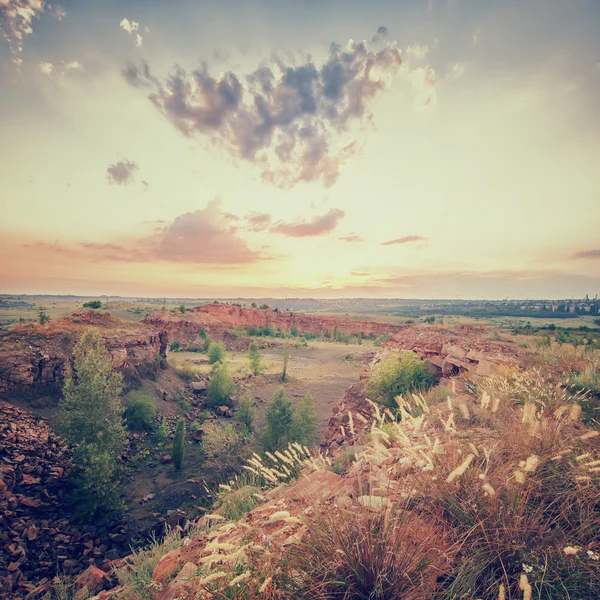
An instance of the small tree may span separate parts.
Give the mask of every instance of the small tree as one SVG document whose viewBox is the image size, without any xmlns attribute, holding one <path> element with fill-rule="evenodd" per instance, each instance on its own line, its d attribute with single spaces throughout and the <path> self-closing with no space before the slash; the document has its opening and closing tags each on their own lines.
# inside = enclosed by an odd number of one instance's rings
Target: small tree
<svg viewBox="0 0 600 600">
<path fill-rule="evenodd" d="M 184 305 L 182 303 L 179 307 L 179 309 L 180 313 L 184 314 L 186 310 Z"/>
<path fill-rule="evenodd" d="M 263 445 L 265 450 L 272 451 L 284 449 L 291 440 L 291 434 L 294 416 L 292 404 L 290 400 L 285 396 L 284 388 L 279 388 L 268 407 L 265 419 L 265 426 L 263 432 Z"/>
<path fill-rule="evenodd" d="M 287 374 L 287 369 L 290 356 L 290 348 L 289 343 L 287 339 L 283 346 L 283 367 L 281 376 L 281 380 L 285 382 Z"/>
<path fill-rule="evenodd" d="M 45 311 L 45 307 L 40 306 L 39 308 L 38 306 L 38 320 L 39 324 L 43 325 L 50 320 L 50 318 Z"/>
<path fill-rule="evenodd" d="M 236 418 L 249 432 L 253 430 L 254 426 L 255 416 L 256 411 L 249 397 L 245 396 L 240 399 L 238 410 L 237 409 L 235 416 Z"/>
<path fill-rule="evenodd" d="M 176 470 L 180 470 L 182 466 L 184 454 L 184 445 L 185 423 L 185 419 L 179 418 L 177 425 L 175 435 L 173 442 L 172 454 L 171 455 L 173 464 Z"/>
<path fill-rule="evenodd" d="M 229 374 L 225 363 L 216 363 L 211 370 L 211 375 L 207 390 L 207 406 L 214 408 L 223 405 L 229 405 L 231 402 L 231 397 L 235 394 L 236 388 Z"/>
<path fill-rule="evenodd" d="M 260 350 L 257 343 L 253 341 L 249 346 L 249 351 L 248 355 L 249 359 L 250 367 L 254 375 L 258 375 L 263 369 Z"/>
<path fill-rule="evenodd" d="M 214 364 L 218 362 L 224 362 L 226 354 L 225 346 L 224 346 L 223 342 L 211 342 L 208 349 L 208 358 L 209 364 Z"/>
<path fill-rule="evenodd" d="M 317 421 L 314 403 L 312 396 L 309 392 L 301 401 L 294 411 L 293 421 L 291 431 L 291 440 L 304 445 L 310 445 L 313 443 L 315 434 L 317 429 Z"/>
<path fill-rule="evenodd" d="M 74 498 L 78 505 L 79 513 L 83 518 L 92 519 L 98 511 L 122 508 L 121 492 L 117 467 L 117 459 L 122 453 L 125 442 L 125 433 L 122 422 L 122 410 L 119 399 L 122 389 L 122 375 L 112 370 L 112 357 L 106 348 L 98 331 L 86 330 L 74 350 L 74 368 L 76 380 L 69 367 L 66 374 L 62 399 L 60 403 L 60 431 L 74 448 L 74 466 L 71 473 L 75 491 Z"/>
</svg>

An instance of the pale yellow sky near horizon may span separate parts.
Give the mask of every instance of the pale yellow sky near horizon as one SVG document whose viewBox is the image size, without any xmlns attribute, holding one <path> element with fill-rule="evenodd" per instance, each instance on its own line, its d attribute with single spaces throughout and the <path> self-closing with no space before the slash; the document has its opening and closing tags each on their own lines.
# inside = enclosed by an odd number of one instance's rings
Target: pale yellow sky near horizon
<svg viewBox="0 0 600 600">
<path fill-rule="evenodd" d="M 129 87 L 116 67 L 93 74 L 47 74 L 24 62 L 19 87 L 0 118 L 0 133 L 9 143 L 0 148 L 0 175 L 3 217 L 0 226 L 0 292 L 144 295 L 197 297 L 259 295 L 414 297 L 558 297 L 600 293 L 599 110 L 583 81 L 556 68 L 556 56 L 537 62 L 535 69 L 487 68 L 475 45 L 461 60 L 444 60 L 443 42 L 427 39 L 420 50 L 401 48 L 405 64 L 367 106 L 372 119 L 355 120 L 331 139 L 332 151 L 354 141 L 356 150 L 343 162 L 333 185 L 302 181 L 284 190 L 261 179 L 261 163 L 237 158 L 206 136 L 185 136 L 146 98 L 152 89 Z M 107 167 L 132 160 L 137 166 L 125 183 L 108 182 Z M 234 57 L 235 73 L 250 73 L 260 62 L 253 53 Z M 313 41 L 310 45 L 316 66 L 324 61 L 328 48 Z M 247 218 L 254 212 L 271 217 L 260 226 Z M 174 59 L 191 69 L 198 62 L 179 56 Z M 428 69 L 435 69 L 435 86 L 423 79 Z M 150 47 L 149 56 L 158 56 L 158 47 Z M 486 42 L 483 30 L 477 46 Z M 590 68 L 588 78 L 600 77 Z"/>
</svg>

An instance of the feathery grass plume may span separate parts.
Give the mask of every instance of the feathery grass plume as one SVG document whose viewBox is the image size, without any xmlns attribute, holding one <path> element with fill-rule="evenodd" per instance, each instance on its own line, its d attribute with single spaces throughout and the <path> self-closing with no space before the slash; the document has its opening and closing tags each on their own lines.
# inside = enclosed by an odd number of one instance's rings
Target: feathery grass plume
<svg viewBox="0 0 600 600">
<path fill-rule="evenodd" d="M 225 520 L 223 516 L 216 514 L 208 514 L 204 515 L 204 518 L 208 520 L 221 521 Z"/>
<path fill-rule="evenodd" d="M 584 460 L 592 455 L 588 452 L 584 453 L 575 457 L 575 460 L 578 462 L 582 462 L 580 461 Z"/>
<path fill-rule="evenodd" d="M 582 408 L 580 404 L 575 403 L 570 406 L 569 411 L 569 419 L 572 421 L 577 421 L 580 419 L 582 412 Z"/>
<path fill-rule="evenodd" d="M 263 583 L 258 590 L 259 594 L 263 594 L 267 589 L 270 585 L 273 579 L 271 575 L 265 579 Z"/>
<path fill-rule="evenodd" d="M 484 491 L 488 496 L 492 497 L 496 495 L 496 491 L 494 489 L 490 484 L 486 483 L 484 483 L 482 487 Z"/>
<path fill-rule="evenodd" d="M 489 407 L 491 399 L 490 395 L 485 391 L 483 391 L 481 401 L 481 406 L 483 409 L 487 409 Z"/>
<path fill-rule="evenodd" d="M 340 425 L 340 430 L 342 437 L 346 438 L 345 437 L 345 431 L 343 425 Z"/>
<path fill-rule="evenodd" d="M 268 518 L 267 523 L 273 523 L 290 517 L 290 515 L 289 511 L 278 511 L 274 513 Z"/>
<path fill-rule="evenodd" d="M 520 577 L 519 583 L 519 587 L 523 592 L 523 600 L 531 600 L 532 596 L 532 588 L 525 573 L 522 573 Z"/>
<path fill-rule="evenodd" d="M 270 452 L 266 450 L 265 455 L 268 457 L 274 462 L 278 462 L 278 461 L 277 457 Z"/>
<path fill-rule="evenodd" d="M 525 481 L 525 475 L 523 471 L 519 470 L 515 470 L 514 473 L 514 478 L 517 483 L 523 484 Z"/>
<path fill-rule="evenodd" d="M 357 411 L 356 416 L 363 424 L 368 424 L 368 420 L 362 413 L 358 412 Z"/>
<path fill-rule="evenodd" d="M 349 421 L 349 427 L 350 431 L 353 436 L 355 435 L 355 431 L 353 418 L 352 413 L 351 411 L 348 411 Z"/>
<path fill-rule="evenodd" d="M 588 440 L 597 437 L 600 433 L 600 432 L 596 431 L 591 431 L 587 433 L 580 436 L 579 437 L 580 440 Z"/>
<path fill-rule="evenodd" d="M 574 546 L 567 546 L 563 548 L 563 551 L 565 555 L 576 555 L 581 549 L 580 547 Z"/>
<path fill-rule="evenodd" d="M 530 424 L 535 422 L 536 416 L 536 405 L 532 402 L 526 402 L 523 407 L 522 423 L 526 424 Z"/>
<path fill-rule="evenodd" d="M 587 463 L 585 463 L 585 466 L 589 468 L 599 466 L 600 464 L 600 460 L 595 460 Z"/>
<path fill-rule="evenodd" d="M 540 463 L 540 458 L 536 455 L 532 455 L 525 460 L 527 461 L 520 461 L 519 466 L 526 472 L 534 472 L 537 468 Z"/>
<path fill-rule="evenodd" d="M 500 405 L 500 399 L 499 397 L 495 397 L 492 402 L 491 411 L 493 413 L 497 413 L 498 410 Z"/>
<path fill-rule="evenodd" d="M 462 476 L 468 468 L 475 457 L 475 454 L 469 454 L 465 459 L 462 464 L 453 470 L 449 475 L 446 480 L 447 484 L 451 482 L 458 477 Z"/>
<path fill-rule="evenodd" d="M 461 401 L 458 405 L 460 411 L 462 416 L 465 420 L 469 420 L 470 418 L 470 413 L 468 408 L 465 402 Z"/>
<path fill-rule="evenodd" d="M 245 571 L 233 579 L 228 583 L 229 587 L 233 587 L 238 584 L 246 580 L 251 577 L 251 572 L 249 571 Z"/>
<path fill-rule="evenodd" d="M 476 447 L 472 442 L 469 442 L 469 447 L 474 455 L 477 457 L 479 457 L 479 452 Z"/>
<path fill-rule="evenodd" d="M 500 585 L 498 589 L 498 600 L 506 600 L 505 589 L 505 588 L 504 584 L 500 584 Z"/>
<path fill-rule="evenodd" d="M 228 573 L 220 571 L 221 572 L 215 572 L 204 577 L 199 580 L 198 583 L 203 586 L 207 585 L 222 578 L 229 577 Z"/>
</svg>

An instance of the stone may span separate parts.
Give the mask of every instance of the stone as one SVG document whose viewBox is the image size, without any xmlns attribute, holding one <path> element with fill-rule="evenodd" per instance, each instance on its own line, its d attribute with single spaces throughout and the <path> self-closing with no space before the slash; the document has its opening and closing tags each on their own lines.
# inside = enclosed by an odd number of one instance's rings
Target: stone
<svg viewBox="0 0 600 600">
<path fill-rule="evenodd" d="M 162 556 L 155 568 L 152 575 L 152 579 L 155 583 L 163 585 L 165 581 L 176 573 L 179 567 L 180 549 L 175 549 Z"/>
<path fill-rule="evenodd" d="M 92 565 L 89 567 L 75 579 L 75 584 L 81 588 L 86 588 L 89 594 L 90 593 L 96 594 L 104 589 L 110 582 L 108 575 L 103 571 Z"/>
</svg>

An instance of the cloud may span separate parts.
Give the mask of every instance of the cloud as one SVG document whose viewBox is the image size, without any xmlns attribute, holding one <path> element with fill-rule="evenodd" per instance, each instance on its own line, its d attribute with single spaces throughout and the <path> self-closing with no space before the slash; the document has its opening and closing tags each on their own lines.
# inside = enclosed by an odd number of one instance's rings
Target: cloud
<svg viewBox="0 0 600 600">
<path fill-rule="evenodd" d="M 262 231 L 266 230 L 269 226 L 271 222 L 271 216 L 265 213 L 253 212 L 246 216 L 247 230 L 255 232 Z"/>
<path fill-rule="evenodd" d="M 423 240 L 426 238 L 416 235 L 408 235 L 410 236 L 405 236 L 392 240 L 380 243 L 381 246 L 399 245 Z"/>
<path fill-rule="evenodd" d="M 574 254 L 572 258 L 581 259 L 600 259 L 600 249 L 593 249 L 591 250 L 581 251 Z"/>
<path fill-rule="evenodd" d="M 415 44 L 407 47 L 406 51 L 407 57 L 410 61 L 412 59 L 418 61 L 424 60 L 429 51 L 429 47 L 425 44 Z"/>
<path fill-rule="evenodd" d="M 344 211 L 337 209 L 331 209 L 330 211 L 309 221 L 302 221 L 288 222 L 280 221 L 271 227 L 270 231 L 292 237 L 304 237 L 324 235 L 334 230 L 344 215 Z"/>
<path fill-rule="evenodd" d="M 178 216 L 171 224 L 165 227 L 152 242 L 153 247 L 152 252 L 156 258 L 171 261 L 218 264 L 241 264 L 255 262 L 265 257 L 257 252 L 250 250 L 246 242 L 238 236 L 238 228 L 235 224 L 237 217 L 221 210 L 221 200 L 217 198 L 208 204 L 206 208 Z"/>
<path fill-rule="evenodd" d="M 46 0 L 0 0 L 0 35 L 8 41 L 15 64 L 19 64 L 23 61 L 17 56 L 22 52 L 24 38 L 33 32 L 33 25 L 34 21 L 39 19 L 45 12 L 54 16 L 60 20 L 67 14 L 58 6 L 47 3 Z"/>
<path fill-rule="evenodd" d="M 339 238 L 339 240 L 350 243 L 355 243 L 364 241 L 363 240 L 363 238 L 359 235 L 355 233 L 351 233 L 351 234 Z"/>
<path fill-rule="evenodd" d="M 138 165 L 135 162 L 126 160 L 127 161 L 120 161 L 112 165 L 107 168 L 107 178 L 110 184 L 121 184 L 125 185 L 134 181 L 135 174 L 139 169 Z"/>
<path fill-rule="evenodd" d="M 333 43 L 324 61 L 320 65 L 310 58 L 298 65 L 276 58 L 264 63 L 246 77 L 230 71 L 214 76 L 206 63 L 191 73 L 178 66 L 163 80 L 152 76 L 147 65 L 138 68 L 129 64 L 123 72 L 125 79 L 135 87 L 151 86 L 154 90 L 148 97 L 156 108 L 184 135 L 190 137 L 205 137 L 240 159 L 256 164 L 261 169 L 263 179 L 280 187 L 290 187 L 302 181 L 322 181 L 326 186 L 334 183 L 343 164 L 360 150 L 352 140 L 340 142 L 338 136 L 349 133 L 349 128 L 371 118 L 369 107 L 374 98 L 386 89 L 388 80 L 397 73 L 403 62 L 396 41 L 384 41 L 385 28 L 380 28 L 372 48 L 365 42 L 350 41 L 345 47 Z"/>
<path fill-rule="evenodd" d="M 350 271 L 350 276 L 361 277 L 369 276 L 371 274 L 367 272 L 353 271 L 351 273 Z"/>
<path fill-rule="evenodd" d="M 138 31 L 139 27 L 139 22 L 134 21 L 130 21 L 126 18 L 123 18 L 120 23 L 120 27 L 130 34 L 135 32 Z"/>
<path fill-rule="evenodd" d="M 478 43 L 480 38 L 481 30 L 478 26 L 474 32 L 472 38 L 472 42 L 473 46 L 476 46 Z"/>
<path fill-rule="evenodd" d="M 40 73 L 51 76 L 53 69 L 53 63 L 43 62 L 39 64 Z"/>
<path fill-rule="evenodd" d="M 417 110 L 435 106 L 437 103 L 437 96 L 435 87 L 436 83 L 436 74 L 434 69 L 429 67 L 425 68 L 420 67 L 408 73 L 409 80 L 410 80 L 414 96 L 413 107 Z"/>
<path fill-rule="evenodd" d="M 123 18 L 120 22 L 120 27 L 126 32 L 134 37 L 134 43 L 136 47 L 141 47 L 143 43 L 144 38 L 140 35 L 139 31 L 140 27 L 140 23 L 132 20 L 130 22 L 127 18 Z M 146 27 L 144 29 L 147 33 L 150 30 Z"/>
<path fill-rule="evenodd" d="M 144 223 L 148 225 L 157 225 L 149 235 L 114 241 L 100 242 L 82 241 L 75 245 L 61 244 L 59 239 L 53 243 L 39 242 L 21 245 L 25 248 L 66 256 L 73 260 L 88 263 L 112 262 L 129 263 L 166 262 L 212 265 L 236 265 L 253 263 L 274 258 L 266 253 L 252 250 L 244 239 L 240 238 L 237 216 L 222 210 L 222 201 L 218 196 L 204 208 L 177 216 L 174 220 L 166 223 L 162 219 Z"/>
</svg>

